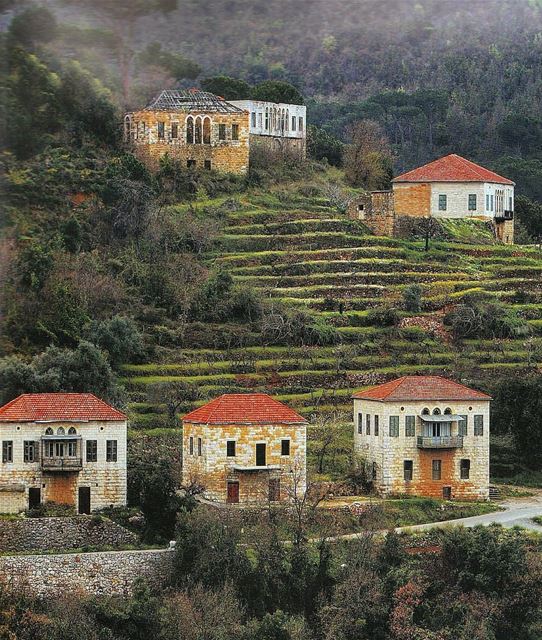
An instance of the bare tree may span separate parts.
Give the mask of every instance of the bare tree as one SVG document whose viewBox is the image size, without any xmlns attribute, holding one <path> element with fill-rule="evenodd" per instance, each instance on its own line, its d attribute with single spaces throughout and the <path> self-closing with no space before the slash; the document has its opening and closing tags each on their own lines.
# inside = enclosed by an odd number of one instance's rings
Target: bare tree
<svg viewBox="0 0 542 640">
<path fill-rule="evenodd" d="M 362 120 L 353 124 L 348 131 L 351 142 L 346 148 L 343 160 L 346 180 L 354 186 L 363 187 L 368 190 L 378 190 L 388 188 L 392 175 L 392 162 L 393 158 L 390 145 L 384 132 L 379 124 L 370 120 Z"/>
<path fill-rule="evenodd" d="M 174 425 L 176 424 L 176 417 L 179 410 L 183 405 L 195 401 L 199 396 L 199 391 L 196 386 L 182 381 L 174 381 L 163 384 L 152 385 L 148 392 L 149 400 L 153 402 L 164 403 L 166 406 L 169 422 Z"/>
</svg>

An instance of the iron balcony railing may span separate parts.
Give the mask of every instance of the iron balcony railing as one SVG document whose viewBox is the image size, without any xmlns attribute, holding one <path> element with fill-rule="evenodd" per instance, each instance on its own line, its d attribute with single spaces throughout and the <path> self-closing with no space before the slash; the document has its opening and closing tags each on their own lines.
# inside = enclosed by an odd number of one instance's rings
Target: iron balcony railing
<svg viewBox="0 0 542 640">
<path fill-rule="evenodd" d="M 503 211 L 495 214 L 495 220 L 498 221 L 513 220 L 514 218 L 514 212 L 510 210 L 505 210 Z"/>
<path fill-rule="evenodd" d="M 43 470 L 50 471 L 76 471 L 82 468 L 82 457 L 45 457 L 47 456 L 41 458 L 41 466 Z"/>
<path fill-rule="evenodd" d="M 437 437 L 425 436 L 419 436 L 417 439 L 417 447 L 424 449 L 435 449 L 458 448 L 463 448 L 463 436 L 441 436 Z"/>
</svg>

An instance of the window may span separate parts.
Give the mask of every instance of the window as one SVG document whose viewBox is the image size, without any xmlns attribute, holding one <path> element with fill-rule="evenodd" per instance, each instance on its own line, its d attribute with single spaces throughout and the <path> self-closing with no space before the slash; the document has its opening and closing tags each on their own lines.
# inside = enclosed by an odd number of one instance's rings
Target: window
<svg viewBox="0 0 542 640">
<path fill-rule="evenodd" d="M 468 210 L 471 211 L 476 211 L 477 207 L 477 195 L 475 194 L 469 194 L 468 197 Z"/>
<path fill-rule="evenodd" d="M 77 442 L 75 441 L 71 441 L 67 443 L 67 453 L 68 457 L 76 457 L 77 455 Z"/>
<path fill-rule="evenodd" d="M 191 436 L 190 435 L 189 442 L 189 451 L 190 455 L 193 455 L 194 453 L 194 438 Z"/>
<path fill-rule="evenodd" d="M 363 417 L 361 412 L 359 412 L 358 415 L 358 434 L 362 434 L 363 423 L 362 419 Z"/>
<path fill-rule="evenodd" d="M 461 459 L 460 462 L 460 479 L 469 479 L 470 475 L 470 460 L 468 459 Z"/>
<path fill-rule="evenodd" d="M 165 124 L 163 121 L 157 123 L 158 139 L 160 140 L 164 140 L 165 136 Z"/>
<path fill-rule="evenodd" d="M 411 460 L 404 460 L 403 466 L 404 474 L 404 480 L 407 481 L 411 481 L 413 477 L 413 461 Z"/>
<path fill-rule="evenodd" d="M 390 416 L 389 419 L 389 436 L 392 437 L 398 437 L 399 435 L 399 416 Z"/>
<path fill-rule="evenodd" d="M 447 195 L 443 194 L 440 194 L 438 198 L 438 210 L 441 211 L 446 211 L 447 209 Z"/>
<path fill-rule="evenodd" d="M 380 416 L 376 415 L 374 417 L 374 435 L 377 436 L 379 435 L 379 417 Z"/>
<path fill-rule="evenodd" d="M 71 435 L 76 435 L 76 429 L 74 427 L 70 427 L 68 430 L 68 434 Z"/>
<path fill-rule="evenodd" d="M 377 464 L 378 463 L 374 462 L 372 464 L 372 478 L 374 482 L 377 478 Z"/>
<path fill-rule="evenodd" d="M 513 200 L 512 196 L 509 196 L 509 211 L 513 211 Z"/>
<path fill-rule="evenodd" d="M 106 462 L 117 462 L 117 440 L 106 440 Z"/>
<path fill-rule="evenodd" d="M 490 209 L 490 198 L 489 194 L 486 194 L 486 211 L 489 211 Z"/>
<path fill-rule="evenodd" d="M 52 428 L 50 427 L 48 427 L 45 431 L 45 435 L 53 435 L 54 433 Z"/>
<path fill-rule="evenodd" d="M 235 457 L 236 455 L 236 441 L 232 440 L 228 440 L 227 443 L 227 457 Z"/>
<path fill-rule="evenodd" d="M 483 436 L 484 428 L 484 416 L 482 415 L 474 415 L 474 436 Z"/>
<path fill-rule="evenodd" d="M 97 462 L 97 440 L 86 440 L 86 462 Z"/>
<path fill-rule="evenodd" d="M 204 169 L 207 170 L 211 170 L 212 166 L 211 164 L 211 160 L 204 160 Z"/>
<path fill-rule="evenodd" d="M 198 456 L 202 456 L 202 440 L 199 436 L 198 439 Z"/>
<path fill-rule="evenodd" d="M 288 439 L 285 439 L 281 440 L 281 455 L 284 456 L 289 456 L 290 454 L 290 440 Z"/>
<path fill-rule="evenodd" d="M 410 437 L 416 436 L 415 435 L 415 416 L 407 415 L 409 416 L 405 416 L 405 436 Z"/>
<path fill-rule="evenodd" d="M 65 431 L 63 427 L 59 427 L 57 430 L 57 435 L 65 435 Z"/>
<path fill-rule="evenodd" d="M 490 199 L 490 210 L 493 211 L 494 209 L 494 196 L 495 195 L 491 194 Z"/>
<path fill-rule="evenodd" d="M 208 116 L 203 119 L 203 134 L 202 138 L 203 140 L 203 144 L 210 144 L 211 142 L 211 120 Z"/>
<path fill-rule="evenodd" d="M 441 412 L 439 408 L 435 408 L 433 411 L 433 415 L 441 415 Z"/>
<path fill-rule="evenodd" d="M 130 141 L 132 132 L 132 122 L 130 116 L 126 116 L 124 120 L 124 139 L 126 142 Z"/>
<path fill-rule="evenodd" d="M 193 144 L 194 142 L 194 120 L 192 116 L 188 116 L 187 120 L 186 121 L 186 140 L 187 144 Z"/>
<path fill-rule="evenodd" d="M 171 138 L 173 139 L 177 139 L 178 137 L 178 123 L 172 123 L 171 128 Z"/>
<path fill-rule="evenodd" d="M 239 140 L 239 125 L 235 123 L 233 124 L 232 125 L 232 140 Z"/>
<path fill-rule="evenodd" d="M 435 480 L 440 480 L 441 478 L 441 469 L 442 465 L 440 459 L 434 459 L 432 462 L 432 479 Z"/>
<path fill-rule="evenodd" d="M 197 144 L 201 144 L 202 142 L 202 118 L 199 116 L 195 118 L 194 123 L 194 143 Z"/>
<path fill-rule="evenodd" d="M 300 117 L 298 119 L 298 128 L 299 132 L 302 132 L 303 130 L 303 119 L 304 118 Z"/>
<path fill-rule="evenodd" d="M 370 427 L 370 415 L 368 414 L 366 414 L 366 435 L 370 435 L 371 430 Z"/>
<path fill-rule="evenodd" d="M 256 128 L 256 112 L 252 112 L 251 115 L 251 126 L 254 128 Z"/>
<path fill-rule="evenodd" d="M 188 159 L 187 162 L 187 168 L 195 168 L 196 166 L 196 160 L 194 159 Z"/>
<path fill-rule="evenodd" d="M 428 415 L 430 414 L 430 410 L 428 408 L 424 408 L 422 411 L 422 415 Z"/>
<path fill-rule="evenodd" d="M 226 140 L 226 125 L 224 124 L 219 124 L 218 131 L 218 138 L 221 142 L 222 141 Z"/>
<path fill-rule="evenodd" d="M 262 113 L 258 113 L 258 126 L 261 130 L 262 126 L 263 120 L 263 115 Z"/>
<path fill-rule="evenodd" d="M 13 441 L 2 441 L 2 463 L 8 463 L 13 462 Z"/>
<path fill-rule="evenodd" d="M 468 428 L 468 416 L 466 415 L 462 415 L 460 420 L 458 422 L 458 435 L 463 436 L 467 436 Z"/>
<path fill-rule="evenodd" d="M 292 131 L 296 131 L 296 125 L 297 119 L 296 121 L 296 116 L 292 116 L 291 123 L 291 129 Z"/>
<path fill-rule="evenodd" d="M 23 454 L 24 462 L 29 463 L 35 462 L 37 458 L 37 443 L 34 441 L 24 441 Z"/>
<path fill-rule="evenodd" d="M 268 130 L 269 128 L 269 110 L 266 106 L 265 117 L 265 130 Z"/>
</svg>

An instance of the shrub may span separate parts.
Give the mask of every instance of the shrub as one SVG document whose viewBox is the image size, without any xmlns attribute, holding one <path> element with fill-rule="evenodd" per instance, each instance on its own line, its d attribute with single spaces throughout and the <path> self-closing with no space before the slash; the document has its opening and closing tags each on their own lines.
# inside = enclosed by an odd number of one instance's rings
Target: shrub
<svg viewBox="0 0 542 640">
<path fill-rule="evenodd" d="M 512 310 L 497 302 L 488 301 L 483 298 L 474 298 L 466 296 L 462 305 L 458 305 L 444 317 L 444 322 L 451 327 L 455 338 L 459 339 L 472 338 L 518 338 L 529 334 L 530 328 L 524 319 L 519 316 Z"/>
<path fill-rule="evenodd" d="M 406 311 L 416 313 L 421 310 L 421 300 L 423 289 L 419 284 L 413 284 L 406 287 L 403 291 L 403 301 L 404 307 Z"/>
<path fill-rule="evenodd" d="M 367 318 L 369 325 L 388 327 L 397 325 L 400 319 L 398 311 L 394 307 L 382 306 L 383 307 L 378 307 L 368 310 Z"/>
</svg>

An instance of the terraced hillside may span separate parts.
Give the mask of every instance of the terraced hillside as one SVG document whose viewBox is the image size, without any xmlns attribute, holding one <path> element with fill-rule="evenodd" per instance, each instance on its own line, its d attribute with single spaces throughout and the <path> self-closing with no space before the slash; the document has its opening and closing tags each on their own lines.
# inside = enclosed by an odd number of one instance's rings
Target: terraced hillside
<svg viewBox="0 0 542 640">
<path fill-rule="evenodd" d="M 270 392 L 307 416 L 350 411 L 349 396 L 353 390 L 397 375 L 430 372 L 459 375 L 464 379 L 482 384 L 494 373 L 542 361 L 542 254 L 534 248 L 495 245 L 486 227 L 481 222 L 455 223 L 447 231 L 459 241 L 432 241 L 430 251 L 425 252 L 422 242 L 372 236 L 362 224 L 351 220 L 328 205 L 324 197 L 279 191 L 264 194 L 255 190 L 237 200 L 205 202 L 195 206 L 212 208 L 222 214 L 222 232 L 215 250 L 204 257 L 208 265 L 228 270 L 236 281 L 260 292 L 272 313 L 273 302 L 304 309 L 329 323 L 333 338 L 327 346 L 292 346 L 264 341 L 255 326 L 241 330 L 233 324 L 216 327 L 216 342 L 200 341 L 197 328 L 191 328 L 194 348 L 160 347 L 154 362 L 125 366 L 125 383 L 131 394 L 132 428 L 156 428 L 167 424 L 165 408 L 149 390 L 167 382 L 184 381 L 197 385 L 200 395 L 195 405 L 221 393 L 250 389 Z M 443 312 L 467 293 L 485 290 L 516 310 L 530 323 L 531 337 L 506 340 L 470 340 L 455 344 L 442 323 Z M 423 286 L 423 312 L 414 314 L 403 311 L 403 289 L 414 282 Z M 401 321 L 386 327 L 386 315 L 378 310 L 384 305 L 397 308 Z M 477 245 L 463 241 L 477 239 Z"/>
</svg>

